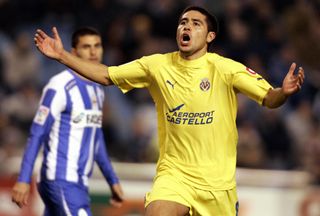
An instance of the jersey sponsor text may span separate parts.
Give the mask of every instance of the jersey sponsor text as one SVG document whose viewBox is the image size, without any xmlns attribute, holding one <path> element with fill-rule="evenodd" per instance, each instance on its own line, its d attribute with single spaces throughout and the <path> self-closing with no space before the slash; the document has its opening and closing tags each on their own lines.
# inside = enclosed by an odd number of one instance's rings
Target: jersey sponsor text
<svg viewBox="0 0 320 216">
<path fill-rule="evenodd" d="M 174 124 L 189 125 L 199 125 L 210 124 L 214 121 L 213 120 L 214 111 L 211 111 L 207 112 L 180 112 L 166 113 L 166 117 L 167 121 Z"/>
</svg>

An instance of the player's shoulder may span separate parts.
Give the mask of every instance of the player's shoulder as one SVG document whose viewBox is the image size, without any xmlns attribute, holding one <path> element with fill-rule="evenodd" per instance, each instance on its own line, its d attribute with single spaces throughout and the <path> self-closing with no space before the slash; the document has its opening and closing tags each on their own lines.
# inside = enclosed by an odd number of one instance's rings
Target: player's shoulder
<svg viewBox="0 0 320 216">
<path fill-rule="evenodd" d="M 46 86 L 50 88 L 59 89 L 59 88 L 63 88 L 69 83 L 73 80 L 74 80 L 74 77 L 70 71 L 66 69 L 60 72 L 52 77 L 51 77 Z"/>
<path fill-rule="evenodd" d="M 146 56 L 144 56 L 138 60 L 140 62 L 147 66 L 147 67 L 155 69 L 161 66 L 171 64 L 173 60 L 173 53 L 167 53 L 163 54 L 159 53 L 155 53 L 157 54 L 153 54 Z"/>
<path fill-rule="evenodd" d="M 160 63 L 157 61 L 164 61 L 168 59 L 172 58 L 172 57 L 174 53 L 172 52 L 170 53 L 165 53 L 163 54 L 159 53 L 153 54 L 146 56 L 142 57 L 142 59 L 144 59 L 148 61 L 154 61 Z"/>
<path fill-rule="evenodd" d="M 243 70 L 245 70 L 246 67 L 241 63 L 230 58 L 220 55 L 216 53 L 207 53 L 207 57 L 209 62 L 213 64 L 218 71 L 225 73 L 234 73 Z"/>
<path fill-rule="evenodd" d="M 218 65 L 241 65 L 241 63 L 236 61 L 232 59 L 221 55 L 216 53 L 212 53 L 208 52 L 207 55 L 208 60 Z"/>
</svg>

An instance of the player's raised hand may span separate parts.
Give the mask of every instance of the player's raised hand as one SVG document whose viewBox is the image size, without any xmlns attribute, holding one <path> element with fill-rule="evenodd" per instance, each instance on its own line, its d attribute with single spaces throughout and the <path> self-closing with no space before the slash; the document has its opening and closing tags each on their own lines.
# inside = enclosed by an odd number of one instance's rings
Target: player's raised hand
<svg viewBox="0 0 320 216">
<path fill-rule="evenodd" d="M 295 75 L 296 63 L 292 63 L 288 72 L 286 76 L 283 81 L 282 88 L 283 93 L 287 96 L 289 96 L 295 93 L 300 90 L 302 85 L 304 81 L 305 76 L 304 73 L 304 69 L 301 67 L 298 68 L 298 73 L 296 74 Z"/>
<path fill-rule="evenodd" d="M 37 29 L 34 39 L 35 44 L 39 51 L 48 57 L 58 60 L 59 60 L 61 55 L 64 50 L 62 42 L 56 27 L 53 27 L 52 29 L 53 37 L 48 36 L 45 32 L 40 29 Z"/>
</svg>

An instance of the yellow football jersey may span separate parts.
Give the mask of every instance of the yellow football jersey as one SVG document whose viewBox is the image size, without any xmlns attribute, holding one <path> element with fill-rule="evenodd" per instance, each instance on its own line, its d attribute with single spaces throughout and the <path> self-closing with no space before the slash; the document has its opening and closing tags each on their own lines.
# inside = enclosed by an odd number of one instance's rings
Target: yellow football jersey
<svg viewBox="0 0 320 216">
<path fill-rule="evenodd" d="M 240 63 L 213 53 L 207 53 L 203 56 L 195 60 L 185 60 L 179 56 L 179 52 L 152 55 L 118 66 L 109 67 L 109 74 L 111 79 L 124 93 L 134 88 L 147 88 L 155 103 L 158 120 L 158 130 L 160 154 L 157 166 L 157 175 L 170 174 L 195 187 L 210 190 L 227 190 L 235 187 L 236 147 L 238 138 L 236 124 L 237 102 L 236 93 L 241 92 L 261 104 L 271 85 L 258 74 Z"/>
</svg>

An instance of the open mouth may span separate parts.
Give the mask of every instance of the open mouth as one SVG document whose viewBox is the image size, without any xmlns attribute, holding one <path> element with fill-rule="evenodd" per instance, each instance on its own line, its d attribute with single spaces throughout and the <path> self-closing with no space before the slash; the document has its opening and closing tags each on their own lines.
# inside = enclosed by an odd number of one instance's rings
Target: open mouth
<svg viewBox="0 0 320 216">
<path fill-rule="evenodd" d="M 185 42 L 189 42 L 190 40 L 190 36 L 187 34 L 183 34 L 182 41 Z"/>
<path fill-rule="evenodd" d="M 186 34 L 182 34 L 181 40 L 180 44 L 181 42 L 181 45 L 186 46 L 188 46 L 190 42 L 191 38 L 190 39 L 190 35 L 189 35 L 185 33 Z"/>
</svg>

